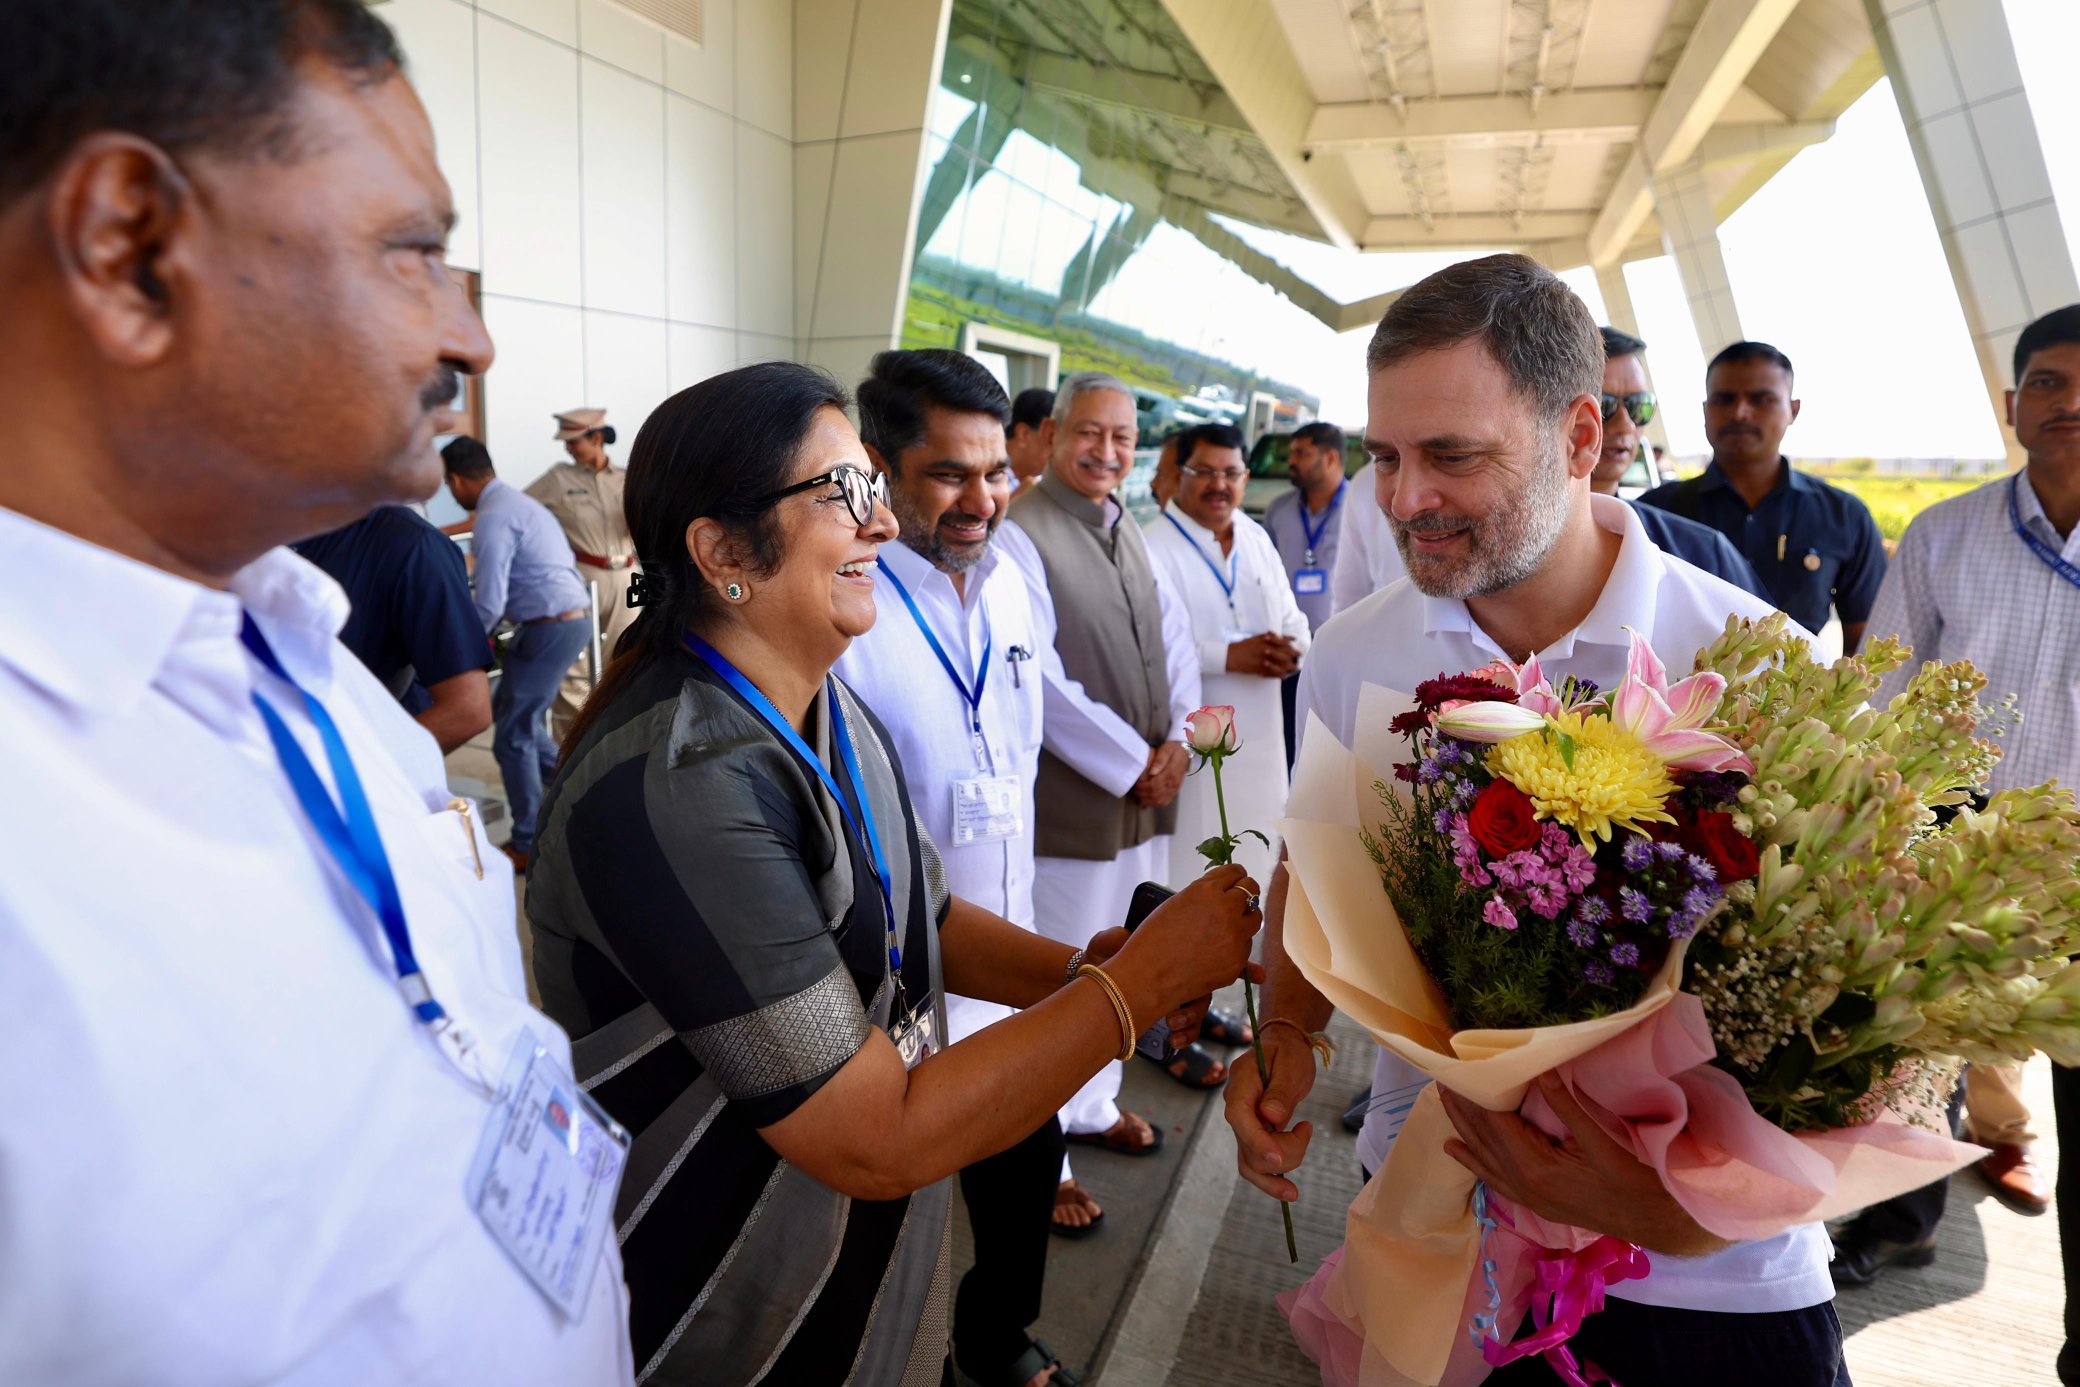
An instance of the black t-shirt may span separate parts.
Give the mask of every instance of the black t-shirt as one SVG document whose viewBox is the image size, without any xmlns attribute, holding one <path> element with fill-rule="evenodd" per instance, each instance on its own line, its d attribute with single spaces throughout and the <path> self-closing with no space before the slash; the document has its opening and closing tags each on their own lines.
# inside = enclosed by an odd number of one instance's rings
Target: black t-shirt
<svg viewBox="0 0 2080 1387">
<path fill-rule="evenodd" d="M 490 668 L 490 646 L 472 605 L 467 569 L 460 551 L 452 540 L 408 508 L 387 504 L 352 524 L 299 543 L 293 549 L 342 584 L 352 607 L 340 640 L 415 714 L 431 702 L 424 688 L 473 669 Z"/>
</svg>

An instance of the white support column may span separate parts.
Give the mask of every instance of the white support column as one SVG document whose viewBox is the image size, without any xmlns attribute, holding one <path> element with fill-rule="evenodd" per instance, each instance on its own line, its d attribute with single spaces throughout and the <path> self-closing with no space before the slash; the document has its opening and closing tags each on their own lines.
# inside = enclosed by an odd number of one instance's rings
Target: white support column
<svg viewBox="0 0 2080 1387">
<path fill-rule="evenodd" d="M 2047 311 L 2080 301 L 2080 292 L 2001 0 L 1864 0 L 1874 35 L 1904 122 L 1996 417 L 2014 467 L 2023 460 L 2005 424 L 2004 392 L 2009 386 L 2013 345 L 2023 326 Z"/>
<path fill-rule="evenodd" d="M 1666 253 L 1674 258 L 1704 356 L 1709 360 L 1722 348 L 1744 338 L 1716 232 L 1716 224 L 1703 164 L 1694 157 L 1650 178 L 1650 187 Z"/>
<path fill-rule="evenodd" d="M 1604 301 L 1609 325 L 1636 338 L 1639 334 L 1638 320 L 1621 263 L 1594 266 L 1599 290 Z M 1662 412 L 1658 411 L 1645 430 L 1650 441 L 1666 450 L 1668 445 Z M 1654 388 L 1651 366 L 1651 343 L 1648 353 L 1640 358 L 1647 373 L 1650 388 Z"/>
</svg>

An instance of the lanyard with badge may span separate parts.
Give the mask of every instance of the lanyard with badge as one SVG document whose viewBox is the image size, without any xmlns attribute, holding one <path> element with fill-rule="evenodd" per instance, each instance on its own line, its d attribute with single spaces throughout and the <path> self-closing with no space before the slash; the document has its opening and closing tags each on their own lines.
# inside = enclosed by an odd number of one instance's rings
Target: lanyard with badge
<svg viewBox="0 0 2080 1387">
<path fill-rule="evenodd" d="M 902 972 L 902 951 L 893 902 L 892 878 L 856 753 L 832 680 L 826 678 L 824 687 L 833 744 L 859 806 L 856 818 L 830 769 L 768 698 L 725 656 L 696 634 L 687 631 L 682 637 L 683 648 L 705 664 L 752 709 L 777 737 L 812 768 L 836 805 L 849 832 L 865 847 L 873 868 L 883 907 L 887 963 L 893 992 L 888 1033 L 908 1069 L 936 1049 L 933 1015 L 929 995 L 921 1005 L 910 1004 Z"/>
<path fill-rule="evenodd" d="M 2023 474 L 2018 471 L 2011 480 L 2008 508 L 2012 527 L 2028 548 L 2057 575 L 2076 588 L 2080 588 L 2080 568 L 2071 563 L 2039 537 L 2029 531 L 2021 517 L 2019 505 L 2019 488 Z"/>
<path fill-rule="evenodd" d="M 1229 611 L 1229 620 L 1224 631 L 1224 640 L 1231 644 L 1249 638 L 1257 633 L 1242 629 L 1235 605 L 1239 552 L 1229 552 L 1227 572 L 1223 574 L 1220 568 L 1177 519 L 1166 510 L 1163 516 L 1201 559 L 1223 591 Z"/>
<path fill-rule="evenodd" d="M 1330 522 L 1339 512 L 1348 484 L 1346 479 L 1321 515 L 1319 523 L 1311 524 L 1305 495 L 1301 496 L 1297 507 L 1305 543 L 1303 566 L 1293 574 L 1293 589 L 1296 595 L 1321 595 L 1327 591 L 1328 576 L 1325 570 L 1317 566 L 1317 550 Z"/>
<path fill-rule="evenodd" d="M 499 1244 L 553 1305 L 574 1321 L 582 1315 L 613 1219 L 614 1204 L 629 1145 L 627 1133 L 581 1091 L 563 1061 L 524 1030 L 501 1078 L 491 1079 L 476 1039 L 439 1003 L 417 960 L 397 881 L 357 769 L 334 720 L 321 702 L 291 678 L 249 615 L 240 630 L 243 645 L 274 678 L 296 692 L 323 745 L 338 795 L 337 804 L 279 712 L 257 689 L 251 695 L 293 791 L 333 863 L 377 916 L 405 1000 L 444 1057 L 493 1104 L 465 1187 L 471 1204 Z"/>
<path fill-rule="evenodd" d="M 953 846 L 963 846 L 1011 840 L 1023 836 L 1020 783 L 1015 776 L 996 774 L 995 759 L 982 726 L 982 702 L 993 649 L 993 636 L 988 632 L 986 604 L 984 640 L 972 687 L 962 675 L 911 594 L 885 560 L 876 559 L 881 573 L 894 587 L 924 639 L 967 707 L 975 773 L 953 777 Z"/>
</svg>

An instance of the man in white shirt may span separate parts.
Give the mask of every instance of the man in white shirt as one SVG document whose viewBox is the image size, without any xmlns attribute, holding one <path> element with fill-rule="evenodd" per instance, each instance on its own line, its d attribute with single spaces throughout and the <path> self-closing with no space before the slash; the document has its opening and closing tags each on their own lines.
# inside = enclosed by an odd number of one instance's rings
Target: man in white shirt
<svg viewBox="0 0 2080 1387">
<path fill-rule="evenodd" d="M 1382 489 L 1377 469 L 1370 461 L 1351 480 L 1338 523 L 1338 561 L 1330 577 L 1331 613 L 1339 613 L 1404 576 L 1407 570 L 1385 510 L 1390 492 Z"/>
<path fill-rule="evenodd" d="M 0 592 L 36 598 L 0 603 L 0 833 L 10 865 L 0 876 L 0 1088 L 11 1116 L 0 1137 L 0 1382 L 52 1387 L 214 1387 L 233 1382 L 348 1387 L 377 1383 L 621 1384 L 631 1379 L 622 1275 L 610 1220 L 621 1148 L 568 1081 L 567 1038 L 525 1000 L 510 883 L 467 802 L 450 799 L 437 746 L 336 639 L 347 609 L 338 584 L 281 546 L 434 490 L 456 376 L 487 368 L 492 346 L 441 260 L 453 206 L 389 30 L 358 0 L 169 6 L 145 0 L 14 0 L 0 26 L 17 44 L 0 99 L 0 405 L 15 425 L 0 485 Z M 538 1231 L 575 1251 L 564 1268 L 501 1201 L 534 1177 L 559 1204 Z"/>
<path fill-rule="evenodd" d="M 877 616 L 873 631 L 851 643 L 836 673 L 875 710 L 893 736 L 917 820 L 938 846 L 949 890 L 1025 928 L 1034 927 L 1034 794 L 1046 707 L 1059 707 L 1065 735 L 1048 740 L 1055 753 L 1080 763 L 1089 741 L 1069 729 L 1082 715 L 1048 694 L 1042 671 L 1054 654 L 1039 638 L 1023 574 L 998 551 L 997 539 L 1012 480 L 1004 430 L 1011 411 L 995 378 L 959 351 L 881 352 L 857 392 L 862 441 L 887 475 L 902 542 L 883 546 L 875 580 Z M 1060 1365 L 1027 1331 L 1040 1312 L 1048 1239 L 1060 1184 L 1063 1201 L 1079 1209 L 1088 1193 L 1063 1179 L 1066 1147 L 1059 1121 L 1052 1118 L 1026 1140 L 960 1172 L 976 1256 L 960 1284 L 953 1311 L 953 1352 L 961 1371 L 982 1382 L 1039 1382 Z M 945 1000 L 950 1044 L 1012 1013 L 1007 1006 L 951 994 Z M 1110 729 L 1099 729 L 1092 770 L 1103 773 Z M 1097 1231 L 1097 1219 L 1086 1214 L 1064 1222 L 1065 1232 Z M 1137 768 L 1146 745 L 1125 728 Z"/>
<path fill-rule="evenodd" d="M 1317 634 L 1298 692 L 1304 733 L 1352 741 L 1360 689 L 1368 683 L 1404 690 L 1437 673 L 1472 670 L 1498 657 L 1521 662 L 1536 653 L 1545 671 L 1615 687 L 1626 666 L 1628 628 L 1641 632 L 1673 667 L 1717 636 L 1729 612 L 1759 618 L 1768 604 L 1659 550 L 1623 501 L 1590 494 L 1601 445 L 1602 340 L 1586 308 L 1549 272 L 1525 256 L 1504 255 L 1458 264 L 1410 288 L 1387 313 L 1370 347 L 1367 445 L 1410 576 L 1335 617 Z M 1654 1268 L 1647 1278 L 1610 1288 L 1607 1309 L 1588 1318 L 1572 1347 L 1618 1381 L 1724 1387 L 1764 1381 L 1789 1387 L 1835 1387 L 1848 1381 L 1827 1270 L 1828 1238 L 1817 1223 L 1759 1242 L 1726 1244 L 1694 1224 L 1649 1169 L 1609 1143 L 1556 1144 L 1513 1113 L 1488 1113 L 1447 1093 L 1444 1102 L 1464 1145 L 1457 1158 L 1506 1196 L 1549 1219 L 1609 1234 L 1648 1248 Z M 1284 1128 L 1316 1076 L 1305 1036 L 1327 1024 L 1331 1006 L 1288 961 L 1280 942 L 1287 877 L 1281 865 L 1267 894 L 1263 1048 L 1271 1080 L 1261 1087 L 1253 1065 L 1234 1067 L 1227 1102 L 1244 1178 L 1285 1200 L 1312 1133 Z M 1373 1111 L 1358 1144 L 1361 1165 L 1378 1170 L 1394 1135 L 1389 1113 Z M 1534 1355 L 1492 1375 L 1496 1385 L 1555 1382 L 1553 1371 Z M 1382 1050 L 1373 1090 L 1384 1093 L 1422 1080 L 1412 1069 Z"/>
<path fill-rule="evenodd" d="M 1035 922 L 1041 933 L 1081 948 L 1100 930 L 1122 923 L 1136 884 L 1168 876 L 1168 835 L 1175 825 L 1174 803 L 1190 761 L 1181 741 L 1184 718 L 1200 703 L 1200 679 L 1189 619 L 1153 569 L 1139 529 L 1113 495 L 1131 465 L 1139 428 L 1132 390 L 1112 377 L 1086 372 L 1064 379 L 1045 429 L 1050 465 L 1037 483 L 1022 489 L 1010 510 L 1024 541 L 1008 550 L 1042 600 L 1037 606 L 1038 637 L 1054 649 L 1069 677 L 1120 718 L 1145 747 L 1139 772 L 1130 746 L 1114 750 L 1101 777 L 1045 748 L 1036 785 Z M 1133 1156 L 1159 1149 L 1161 1135 L 1142 1118 L 1117 1107 L 1122 1068 L 1116 1060 L 1098 1073 L 1062 1112 L 1068 1140 L 1083 1141 Z"/>
<path fill-rule="evenodd" d="M 1189 429 L 1179 440 L 1180 485 L 1171 506 L 1144 526 L 1150 558 L 1191 619 L 1204 700 L 1234 707 L 1243 748 L 1224 765 L 1224 785 L 1232 828 L 1254 827 L 1267 834 L 1283 810 L 1288 783 L 1284 752 L 1280 681 L 1298 670 L 1310 643 L 1309 625 L 1293 597 L 1279 553 L 1262 526 L 1240 511 L 1247 473 L 1241 432 L 1230 425 L 1210 424 Z M 1179 826 L 1170 841 L 1169 881 L 1182 884 L 1206 869 L 1196 845 L 1222 830 L 1211 775 L 1190 776 L 1179 798 Z M 1270 849 L 1248 839 L 1236 856 L 1256 880 L 1269 880 Z"/>
<path fill-rule="evenodd" d="M 1896 695 L 1924 661 L 1969 659 L 1988 678 L 1987 702 L 2014 695 L 2021 719 L 2002 739 L 2003 754 L 1989 778 L 1993 792 L 2056 781 L 2080 786 L 2080 304 L 2055 310 L 2023 329 L 2013 353 L 2016 388 L 2007 395 L 2009 419 L 2028 458 L 2026 469 L 1924 510 L 1907 528 L 1877 594 L 1867 633 L 1895 636 L 1912 647 L 1912 658 L 1880 688 L 1880 702 Z M 2052 1197 L 2030 1147 L 2035 1135 L 2021 1091 L 2021 1065 L 1973 1065 L 1966 1075 L 1969 1138 L 1993 1151 L 1978 1167 L 2005 1202 L 2026 1212 L 2042 1212 Z M 1919 1264 L 1932 1255 L 1947 1181 L 1866 1211 L 1838 1237 L 1837 1281 L 1863 1285 L 1891 1265 Z M 2068 1285 L 2067 1347 L 2059 1361 L 2063 1381 L 2080 1382 L 2080 1323 L 2076 1323 L 2071 1289 L 2080 1285 L 2080 1158 L 2060 1161 L 2058 1203 Z M 2080 1086 L 2075 1071 L 2053 1066 L 2053 1088 L 2061 1150 L 2080 1151 Z"/>
</svg>

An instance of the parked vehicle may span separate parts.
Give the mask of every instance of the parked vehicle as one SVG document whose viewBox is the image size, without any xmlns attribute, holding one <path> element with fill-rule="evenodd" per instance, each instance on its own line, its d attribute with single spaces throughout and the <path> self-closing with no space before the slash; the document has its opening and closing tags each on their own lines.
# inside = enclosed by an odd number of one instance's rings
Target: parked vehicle
<svg viewBox="0 0 2080 1387">
<path fill-rule="evenodd" d="M 1274 498 L 1290 488 L 1291 484 L 1287 470 L 1287 460 L 1292 433 L 1265 433 L 1251 448 L 1248 459 L 1249 478 L 1243 504 L 1245 513 L 1259 520 Z M 1361 440 L 1353 435 L 1345 439 L 1345 476 L 1353 476 L 1364 467 L 1366 460 Z"/>
</svg>

